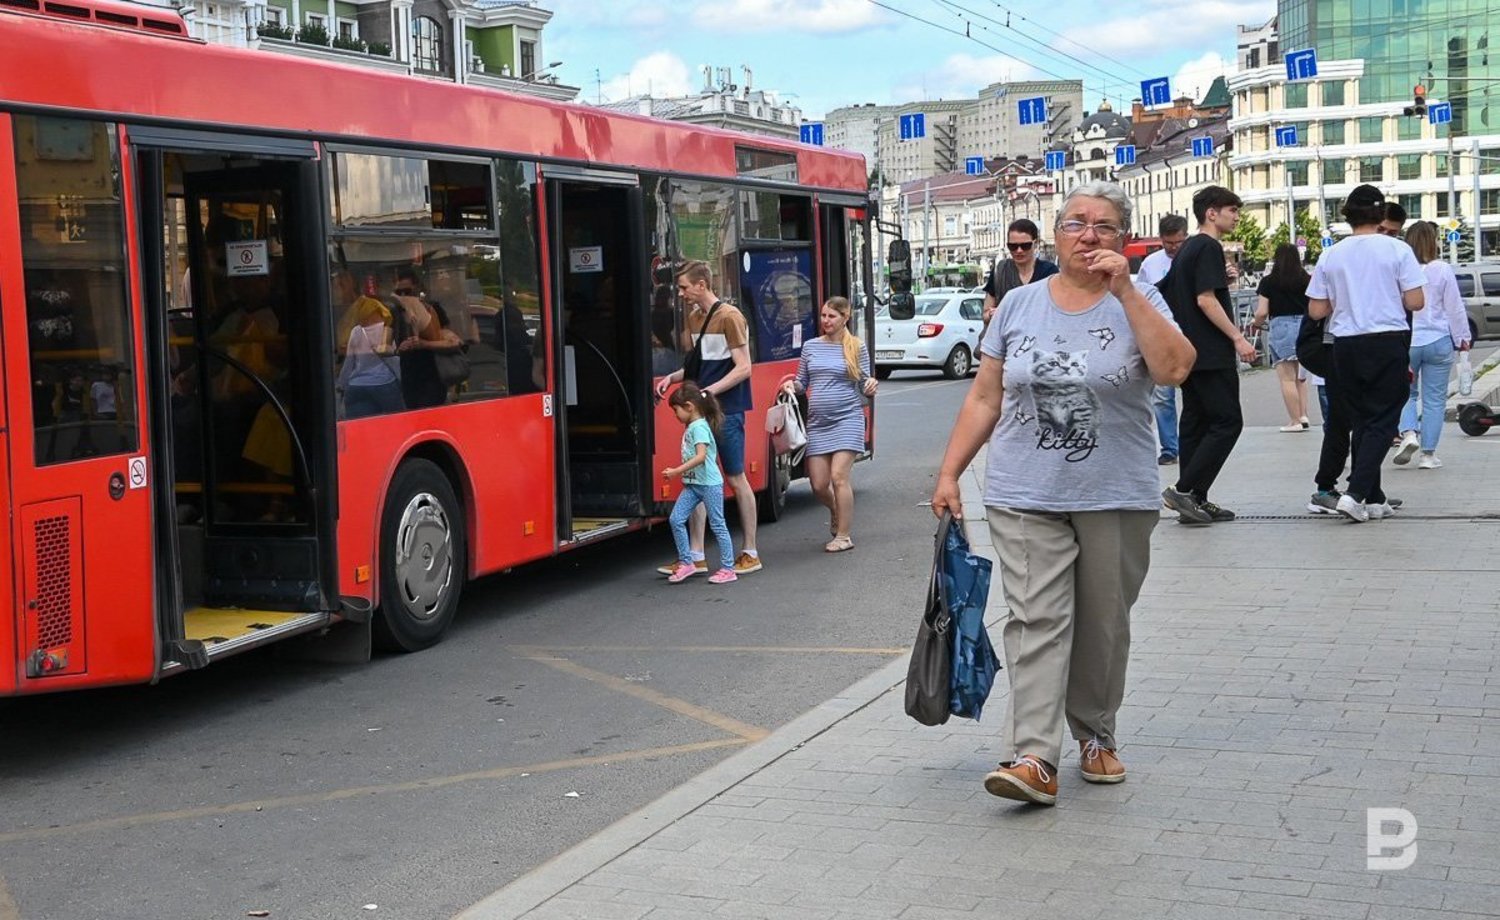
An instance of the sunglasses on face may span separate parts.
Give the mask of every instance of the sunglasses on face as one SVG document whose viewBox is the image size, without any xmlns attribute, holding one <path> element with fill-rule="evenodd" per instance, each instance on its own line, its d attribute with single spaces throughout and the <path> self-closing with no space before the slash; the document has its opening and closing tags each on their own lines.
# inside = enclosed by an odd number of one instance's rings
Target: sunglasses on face
<svg viewBox="0 0 1500 920">
<path fill-rule="evenodd" d="M 1007 248 L 1012 252 L 1023 252 L 1030 251 L 1035 243 L 1031 241 L 1017 243 L 1013 242 L 1007 243 Z"/>
</svg>

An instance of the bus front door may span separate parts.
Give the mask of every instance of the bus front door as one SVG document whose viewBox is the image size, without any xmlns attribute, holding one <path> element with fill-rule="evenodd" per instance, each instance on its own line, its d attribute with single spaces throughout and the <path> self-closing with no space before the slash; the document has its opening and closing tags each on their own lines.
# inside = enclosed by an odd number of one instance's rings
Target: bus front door
<svg viewBox="0 0 1500 920">
<path fill-rule="evenodd" d="M 160 612 L 171 660 L 189 667 L 296 632 L 319 628 L 336 608 L 334 440 L 329 313 L 317 162 L 311 158 L 144 149 L 139 156 L 150 315 L 154 318 L 155 408 L 158 435 L 159 541 L 177 562 L 165 593 L 177 599 Z"/>
</svg>

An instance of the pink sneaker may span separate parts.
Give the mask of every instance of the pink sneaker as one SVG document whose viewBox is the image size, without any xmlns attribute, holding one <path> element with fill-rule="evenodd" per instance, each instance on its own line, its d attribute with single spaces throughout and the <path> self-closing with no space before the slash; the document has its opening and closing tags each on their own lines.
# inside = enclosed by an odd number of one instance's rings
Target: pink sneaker
<svg viewBox="0 0 1500 920">
<path fill-rule="evenodd" d="M 668 578 L 669 583 L 679 583 L 703 571 L 697 568 L 691 563 L 678 562 L 676 568 Z"/>
<path fill-rule="evenodd" d="M 708 577 L 708 581 L 713 584 L 725 584 L 737 581 L 739 577 L 732 568 L 721 568 Z"/>
</svg>

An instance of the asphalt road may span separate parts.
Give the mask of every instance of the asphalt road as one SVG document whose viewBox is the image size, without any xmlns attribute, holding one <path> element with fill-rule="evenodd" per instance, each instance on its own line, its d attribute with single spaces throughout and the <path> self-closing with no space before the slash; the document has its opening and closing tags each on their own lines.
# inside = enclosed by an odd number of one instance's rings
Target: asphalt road
<svg viewBox="0 0 1500 920">
<path fill-rule="evenodd" d="M 876 459 L 856 467 L 856 550 L 835 557 L 823 553 L 826 516 L 802 483 L 792 488 L 787 518 L 760 531 L 766 570 L 731 586 L 667 585 L 652 569 L 673 555 L 665 527 L 471 584 L 446 642 L 418 655 L 380 657 L 366 666 L 315 665 L 258 652 L 151 686 L 0 703 L 0 920 L 235 918 L 262 910 L 277 918 L 445 918 L 643 805 L 901 654 L 912 638 L 924 589 L 934 522 L 925 507 L 940 451 L 967 384 L 904 371 L 881 387 Z"/>
</svg>

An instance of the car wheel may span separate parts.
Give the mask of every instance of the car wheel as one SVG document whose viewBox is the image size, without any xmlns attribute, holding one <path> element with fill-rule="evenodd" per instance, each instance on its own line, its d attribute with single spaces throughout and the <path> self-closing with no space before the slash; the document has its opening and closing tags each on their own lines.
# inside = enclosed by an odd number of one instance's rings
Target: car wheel
<svg viewBox="0 0 1500 920">
<path fill-rule="evenodd" d="M 791 454 L 777 455 L 773 447 L 768 446 L 769 457 L 768 468 L 768 480 L 766 488 L 756 494 L 757 504 L 757 520 L 762 523 L 774 523 L 784 516 L 788 491 L 790 486 L 792 469 Z"/>
<path fill-rule="evenodd" d="M 875 370 L 875 376 L 877 380 L 885 380 L 889 378 L 893 372 L 894 368 L 877 366 Z"/>
<path fill-rule="evenodd" d="M 944 376 L 949 379 L 962 379 L 968 375 L 971 365 L 971 354 L 966 345 L 960 344 L 955 346 L 945 362 L 942 371 Z"/>
<path fill-rule="evenodd" d="M 409 652 L 429 647 L 439 640 L 455 615 L 465 574 L 466 544 L 462 510 L 449 480 L 433 462 L 414 458 L 403 463 L 393 479 L 380 520 L 381 574 L 379 613 L 373 624 L 375 642 L 383 650 Z"/>
</svg>

